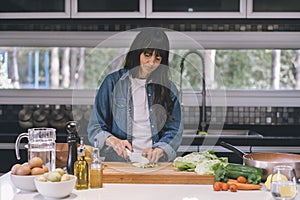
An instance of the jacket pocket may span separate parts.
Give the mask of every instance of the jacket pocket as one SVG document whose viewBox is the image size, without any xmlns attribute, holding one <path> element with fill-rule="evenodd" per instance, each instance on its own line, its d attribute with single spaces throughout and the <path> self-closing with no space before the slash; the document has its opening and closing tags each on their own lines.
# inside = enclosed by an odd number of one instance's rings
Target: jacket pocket
<svg viewBox="0 0 300 200">
<path fill-rule="evenodd" d="M 126 132 L 127 113 L 127 105 L 126 98 L 114 98 L 113 109 L 113 118 L 115 122 L 118 126 L 121 129 Z"/>
</svg>

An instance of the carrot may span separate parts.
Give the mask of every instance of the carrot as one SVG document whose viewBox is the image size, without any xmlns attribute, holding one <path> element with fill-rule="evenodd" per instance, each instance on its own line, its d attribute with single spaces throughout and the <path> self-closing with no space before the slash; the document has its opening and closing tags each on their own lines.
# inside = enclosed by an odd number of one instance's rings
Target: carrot
<svg viewBox="0 0 300 200">
<path fill-rule="evenodd" d="M 213 187 L 214 191 L 221 191 L 222 187 L 222 182 L 214 182 Z"/>
<path fill-rule="evenodd" d="M 229 191 L 232 192 L 237 192 L 238 188 L 238 186 L 237 185 L 233 183 L 234 184 L 229 184 Z"/>
<path fill-rule="evenodd" d="M 223 182 L 221 186 L 221 190 L 224 191 L 228 191 L 229 187 L 229 184 L 224 182 Z"/>
<path fill-rule="evenodd" d="M 247 183 L 247 179 L 243 176 L 239 176 L 237 179 L 238 182 L 241 183 Z"/>
<path fill-rule="evenodd" d="M 229 179 L 227 183 L 230 184 L 235 184 L 237 185 L 237 189 L 240 190 L 257 190 L 261 189 L 261 185 L 257 184 L 241 183 L 240 184 L 237 180 L 233 179 Z"/>
</svg>

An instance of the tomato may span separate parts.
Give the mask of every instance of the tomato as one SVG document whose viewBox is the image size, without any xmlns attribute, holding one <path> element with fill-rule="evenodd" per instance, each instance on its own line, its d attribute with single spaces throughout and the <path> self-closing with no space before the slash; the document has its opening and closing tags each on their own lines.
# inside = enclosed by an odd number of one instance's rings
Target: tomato
<svg viewBox="0 0 300 200">
<path fill-rule="evenodd" d="M 214 191 L 220 191 L 222 188 L 222 182 L 214 182 L 213 187 Z"/>
<path fill-rule="evenodd" d="M 237 185 L 235 184 L 229 184 L 229 190 L 232 192 L 237 192 Z"/>
<path fill-rule="evenodd" d="M 237 179 L 238 183 L 247 183 L 247 179 L 243 176 L 239 176 Z"/>
</svg>

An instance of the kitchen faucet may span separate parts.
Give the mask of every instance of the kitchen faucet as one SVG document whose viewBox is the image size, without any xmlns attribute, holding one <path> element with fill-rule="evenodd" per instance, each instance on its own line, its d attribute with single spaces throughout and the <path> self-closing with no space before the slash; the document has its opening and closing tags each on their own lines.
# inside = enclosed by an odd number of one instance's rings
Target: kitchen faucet
<svg viewBox="0 0 300 200">
<path fill-rule="evenodd" d="M 206 134 L 206 129 L 205 131 L 206 125 L 206 92 L 205 73 L 205 68 L 204 64 L 205 64 L 203 55 L 199 52 L 195 50 L 192 50 L 183 55 L 183 56 L 180 63 L 180 99 L 181 103 L 183 102 L 182 99 L 182 77 L 184 66 L 184 62 L 187 56 L 191 54 L 195 54 L 199 56 L 201 58 L 202 64 L 202 101 L 202 105 L 201 107 L 199 106 L 199 112 L 201 112 L 201 108 L 202 107 L 202 115 L 201 122 L 199 119 L 199 124 L 201 128 L 199 131 L 198 129 L 198 134 Z M 199 129 L 199 127 L 197 128 Z M 201 116 L 201 113 L 200 114 Z"/>
</svg>

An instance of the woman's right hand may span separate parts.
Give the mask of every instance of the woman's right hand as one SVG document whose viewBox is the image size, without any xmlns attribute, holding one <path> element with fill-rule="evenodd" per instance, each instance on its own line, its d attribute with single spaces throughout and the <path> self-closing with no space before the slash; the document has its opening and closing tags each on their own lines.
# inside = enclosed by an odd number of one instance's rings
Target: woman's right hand
<svg viewBox="0 0 300 200">
<path fill-rule="evenodd" d="M 107 146 L 111 146 L 117 154 L 121 157 L 125 159 L 129 158 L 128 157 L 126 150 L 126 148 L 131 151 L 133 151 L 132 145 L 130 144 L 128 140 L 122 140 L 114 136 L 111 136 L 106 139 L 106 144 Z"/>
</svg>

